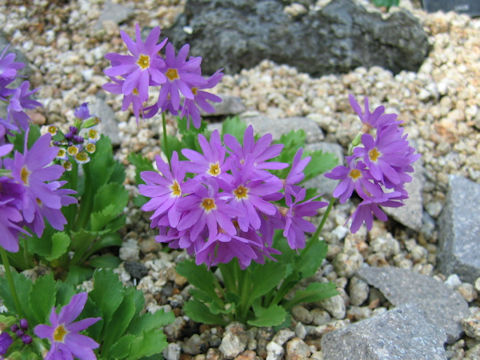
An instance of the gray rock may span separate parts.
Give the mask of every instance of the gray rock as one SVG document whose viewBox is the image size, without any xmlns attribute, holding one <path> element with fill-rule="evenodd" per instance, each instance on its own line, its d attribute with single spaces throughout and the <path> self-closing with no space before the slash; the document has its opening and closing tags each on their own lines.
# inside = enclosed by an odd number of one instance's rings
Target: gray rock
<svg viewBox="0 0 480 360">
<path fill-rule="evenodd" d="M 242 112 L 246 111 L 246 107 L 241 98 L 236 96 L 218 94 L 218 96 L 222 98 L 222 101 L 218 103 L 211 102 L 210 104 L 214 107 L 215 111 L 212 113 L 206 113 L 201 109 L 201 114 L 205 116 L 228 116 L 241 114 Z"/>
<path fill-rule="evenodd" d="M 428 276 L 419 274 L 407 269 L 388 267 L 377 268 L 375 267 L 365 267 L 356 272 L 359 277 L 380 290 L 389 302 L 396 306 L 408 303 L 414 303 L 425 312 L 425 317 L 432 323 L 439 328 L 443 328 L 447 335 L 447 341 L 451 343 L 458 339 L 462 332 L 461 319 L 469 315 L 468 305 L 462 297 L 456 292 L 450 289 L 443 283 Z"/>
<path fill-rule="evenodd" d="M 99 132 L 109 137 L 113 145 L 121 145 L 121 140 L 119 134 L 119 130 L 117 121 L 114 112 L 110 106 L 103 100 L 101 98 L 97 97 L 95 101 L 89 104 L 90 113 L 96 116 L 100 119 L 99 128 Z"/>
<path fill-rule="evenodd" d="M 413 304 L 406 304 L 395 309 L 326 334 L 322 339 L 321 344 L 324 360 L 351 359 L 353 354 L 356 360 L 404 360 L 408 359 L 423 360 L 442 360 L 447 359 L 443 345 L 446 339 L 444 330 L 429 322 L 420 308 Z"/>
<path fill-rule="evenodd" d="M 369 12 L 357 2 L 352 0 L 334 0 L 318 11 L 311 11 L 300 18 L 290 16 L 285 10 L 281 0 L 187 0 L 184 13 L 180 15 L 173 27 L 165 30 L 165 34 L 172 40 L 177 48 L 186 43 L 190 43 L 192 56 L 203 56 L 202 67 L 206 73 L 212 73 L 223 66 L 226 73 L 238 73 L 241 69 L 253 67 L 264 59 L 269 59 L 277 63 L 295 66 L 298 70 L 317 76 L 329 73 L 347 72 L 359 66 L 370 67 L 376 65 L 389 69 L 395 73 L 405 70 L 416 71 L 422 63 L 429 50 L 428 38 L 418 20 L 408 12 L 403 10 L 392 13 L 388 18 L 383 19 L 380 13 Z"/>
<path fill-rule="evenodd" d="M 181 348 L 179 344 L 175 343 L 169 343 L 167 347 L 163 352 L 163 355 L 166 360 L 179 360 L 180 358 Z"/>
<path fill-rule="evenodd" d="M 358 306 L 364 303 L 368 298 L 369 293 L 369 289 L 368 284 L 364 281 L 355 276 L 350 279 L 349 289 L 350 303 L 353 305 Z"/>
<path fill-rule="evenodd" d="M 239 323 L 232 323 L 227 326 L 219 349 L 223 355 L 227 358 L 233 358 L 245 350 L 248 342 L 248 335 L 243 325 Z"/>
<path fill-rule="evenodd" d="M 127 20 L 133 13 L 134 8 L 133 4 L 119 4 L 108 1 L 105 3 L 99 18 L 95 25 L 95 29 L 102 29 L 104 21 L 110 21 L 116 24 L 119 24 Z"/>
<path fill-rule="evenodd" d="M 383 209 L 386 213 L 405 226 L 416 231 L 420 231 L 422 227 L 423 211 L 423 202 L 422 195 L 424 179 L 424 171 L 420 159 L 414 163 L 414 172 L 412 175 L 412 182 L 406 184 L 405 187 L 410 197 L 404 201 L 404 206 L 398 207 L 397 208 L 385 207 Z"/>
<path fill-rule="evenodd" d="M 449 190 L 447 196 L 447 200 L 441 215 L 437 222 L 439 229 L 439 253 L 438 251 L 439 269 L 446 275 L 454 273 L 458 275 L 464 281 L 473 283 L 480 275 L 480 214 L 478 211 L 478 205 L 480 202 L 480 185 L 460 176 L 451 175 L 449 178 Z"/>
<path fill-rule="evenodd" d="M 273 119 L 261 115 L 249 116 L 246 114 L 240 118 L 245 121 L 249 125 L 251 124 L 254 128 L 255 132 L 261 135 L 268 133 L 271 133 L 274 139 L 280 139 L 281 136 L 290 132 L 293 130 L 299 130 L 301 129 L 305 131 L 305 143 L 308 144 L 315 143 L 321 141 L 324 137 L 323 133 L 319 126 L 312 120 L 308 118 L 302 117 L 283 118 Z"/>
<path fill-rule="evenodd" d="M 273 338 L 272 341 L 280 345 L 284 345 L 285 341 L 286 342 L 295 336 L 295 333 L 291 330 L 287 328 L 288 329 L 283 329 L 278 332 Z"/>
<path fill-rule="evenodd" d="M 284 348 L 280 345 L 275 342 L 271 341 L 267 346 L 267 355 L 266 360 L 280 360 L 283 358 L 284 352 Z"/>
<path fill-rule="evenodd" d="M 310 356 L 311 352 L 309 347 L 302 339 L 298 338 L 294 338 L 288 342 L 286 346 L 286 360 L 297 360 L 306 359 Z"/>
<path fill-rule="evenodd" d="M 125 270 L 129 273 L 131 277 L 138 279 L 142 278 L 148 274 L 148 270 L 146 266 L 142 263 L 137 261 L 125 261 L 124 266 Z"/>
<path fill-rule="evenodd" d="M 208 347 L 208 344 L 204 342 L 204 340 L 200 335 L 196 334 L 195 334 L 185 341 L 182 347 L 183 351 L 188 354 L 193 355 L 199 354 Z"/>
<path fill-rule="evenodd" d="M 317 304 L 330 313 L 331 316 L 336 319 L 342 319 L 345 317 L 346 311 L 345 303 L 343 298 L 339 295 L 335 295 L 335 296 L 328 298 L 317 303 Z"/>
<path fill-rule="evenodd" d="M 306 181 L 304 185 L 308 188 L 316 188 L 320 194 L 322 194 L 327 197 L 330 197 L 339 181 L 327 178 L 323 174 L 310 180 Z M 333 153 L 337 157 L 338 161 L 337 165 L 343 165 L 344 163 L 343 149 L 340 145 L 333 143 L 321 142 L 317 142 L 319 143 L 307 144 L 305 148 L 306 151 L 316 151 L 320 150 L 324 152 Z"/>
</svg>

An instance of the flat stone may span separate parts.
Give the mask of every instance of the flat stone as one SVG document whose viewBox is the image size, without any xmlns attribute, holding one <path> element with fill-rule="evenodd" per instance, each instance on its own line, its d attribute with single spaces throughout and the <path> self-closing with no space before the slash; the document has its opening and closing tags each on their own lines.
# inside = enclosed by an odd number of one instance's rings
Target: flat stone
<svg viewBox="0 0 480 360">
<path fill-rule="evenodd" d="M 424 170 L 420 160 L 418 160 L 413 164 L 414 172 L 412 175 L 412 182 L 405 184 L 405 188 L 409 195 L 409 198 L 404 201 L 404 205 L 396 208 L 388 207 L 381 208 L 390 216 L 403 225 L 411 229 L 418 231 L 422 230 L 423 208 L 423 200 L 422 195 L 424 179 Z"/>
<path fill-rule="evenodd" d="M 101 133 L 109 137 L 113 145 L 121 145 L 121 140 L 119 134 L 118 122 L 117 121 L 113 110 L 105 101 L 98 97 L 97 97 L 95 101 L 89 104 L 90 113 L 96 116 L 101 120 L 98 126 Z"/>
<path fill-rule="evenodd" d="M 185 10 L 177 19 L 173 27 L 165 30 L 165 35 L 172 40 L 177 48 L 186 43 L 191 45 L 192 56 L 203 56 L 202 69 L 209 75 L 221 67 L 229 74 L 236 73 L 245 68 L 253 67 L 263 60 L 268 59 L 280 64 L 287 64 L 295 67 L 300 71 L 316 76 L 332 73 L 347 72 L 360 66 L 367 67 L 380 66 L 397 73 L 402 70 L 417 71 L 429 51 L 428 37 L 419 21 L 412 14 L 405 10 L 396 11 L 384 19 L 379 12 L 369 12 L 359 2 L 352 0 L 339 0 L 331 1 L 324 7 L 315 11 L 309 11 L 299 18 L 286 13 L 283 0 L 188 0 L 185 4 Z"/>
<path fill-rule="evenodd" d="M 274 119 L 261 115 L 248 116 L 248 114 L 240 117 L 249 125 L 251 124 L 254 128 L 255 132 L 261 135 L 268 133 L 272 133 L 273 139 L 280 139 L 281 136 L 288 133 L 293 130 L 299 130 L 301 129 L 305 131 L 305 143 L 308 144 L 319 142 L 324 138 L 324 134 L 318 125 L 311 119 L 304 117 L 300 117 L 280 118 Z"/>
<path fill-rule="evenodd" d="M 243 325 L 239 323 L 231 323 L 226 327 L 225 332 L 220 345 L 219 349 L 223 355 L 227 358 L 233 358 L 235 357 L 245 350 L 248 342 L 248 336 Z"/>
<path fill-rule="evenodd" d="M 443 11 L 444 12 L 454 11 L 463 14 L 467 14 L 471 16 L 480 16 L 480 2 L 477 0 L 422 0 L 422 4 L 425 10 L 429 12 Z"/>
<path fill-rule="evenodd" d="M 219 103 L 211 102 L 209 103 L 214 107 L 215 111 L 212 113 L 207 113 L 200 109 L 201 115 L 211 117 L 218 116 L 228 116 L 237 115 L 243 113 L 247 109 L 243 101 L 240 97 L 223 94 L 217 94 L 223 100 Z"/>
<path fill-rule="evenodd" d="M 398 306 L 409 303 L 414 303 L 425 312 L 425 317 L 437 327 L 443 329 L 447 336 L 448 343 L 452 343 L 460 338 L 462 331 L 461 320 L 469 315 L 468 305 L 462 297 L 456 292 L 449 288 L 443 283 L 428 276 L 419 274 L 407 269 L 388 267 L 363 267 L 357 272 L 357 276 L 366 281 L 379 290 L 392 305 Z"/>
<path fill-rule="evenodd" d="M 134 8 L 133 4 L 118 4 L 107 1 L 105 3 L 99 18 L 95 25 L 95 29 L 99 29 L 103 27 L 104 21 L 110 21 L 116 24 L 119 24 L 125 21 L 134 14 Z"/>
<path fill-rule="evenodd" d="M 395 309 L 326 334 L 322 338 L 321 344 L 324 360 L 339 360 L 355 358 L 357 360 L 404 360 L 408 359 L 423 360 L 442 360 L 447 359 L 443 345 L 446 339 L 444 330 L 429 322 L 421 309 L 413 304 L 405 304 Z"/>
<path fill-rule="evenodd" d="M 338 180 L 326 178 L 323 174 L 305 182 L 305 187 L 310 188 L 317 188 L 319 193 L 327 197 L 330 197 L 338 183 Z M 343 165 L 344 163 L 343 148 L 338 144 L 334 143 L 320 142 L 309 144 L 305 146 L 305 151 L 316 151 L 320 150 L 326 152 L 334 154 L 338 160 L 338 165 Z"/>
<path fill-rule="evenodd" d="M 480 213 L 478 210 L 478 204 L 480 204 L 480 185 L 460 176 L 451 175 L 449 178 L 449 188 L 446 203 L 438 221 L 439 247 L 438 256 L 439 264 L 439 270 L 446 275 L 454 273 L 458 275 L 462 280 L 472 283 L 480 276 Z"/>
</svg>

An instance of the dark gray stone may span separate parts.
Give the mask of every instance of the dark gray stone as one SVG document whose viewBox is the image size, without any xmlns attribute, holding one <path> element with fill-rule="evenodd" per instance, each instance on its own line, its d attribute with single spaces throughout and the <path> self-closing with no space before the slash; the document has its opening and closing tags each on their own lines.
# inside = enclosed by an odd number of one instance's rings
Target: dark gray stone
<svg viewBox="0 0 480 360">
<path fill-rule="evenodd" d="M 305 182 L 305 187 L 310 188 L 314 188 L 318 189 L 318 193 L 330 198 L 339 181 L 327 178 L 323 174 Z M 344 163 L 343 148 L 339 145 L 334 143 L 318 142 L 320 143 L 308 144 L 306 145 L 305 150 L 310 151 L 316 151 L 320 150 L 324 152 L 333 153 L 337 157 L 338 161 L 338 165 L 343 165 Z"/>
<path fill-rule="evenodd" d="M 256 115 L 254 116 L 241 116 L 241 119 L 245 121 L 248 125 L 252 125 L 256 133 L 262 135 L 267 133 L 271 133 L 274 139 L 280 139 L 281 136 L 288 133 L 293 130 L 304 130 L 306 135 L 305 142 L 307 144 L 317 143 L 323 139 L 324 137 L 323 133 L 319 126 L 311 119 L 303 117 L 297 117 L 273 119 L 260 115 Z"/>
<path fill-rule="evenodd" d="M 370 360 L 447 360 L 444 345 L 446 337 L 444 330 L 429 322 L 421 309 L 413 304 L 406 304 L 395 309 L 326 334 L 322 337 L 321 346 L 324 360 L 341 360 L 345 359 Z"/>
<path fill-rule="evenodd" d="M 115 23 L 115 24 L 119 24 L 127 20 L 131 16 L 133 15 L 134 6 L 131 4 L 118 4 L 107 1 L 105 3 L 99 18 L 95 25 L 95 29 L 102 29 L 104 21 L 111 21 Z"/>
<path fill-rule="evenodd" d="M 201 114 L 205 116 L 211 117 L 220 116 L 228 116 L 237 115 L 242 113 L 247 109 L 241 98 L 235 96 L 225 95 L 219 94 L 218 96 L 222 98 L 222 102 L 218 103 L 211 102 L 211 104 L 216 110 L 212 113 L 206 113 L 201 109 Z"/>
<path fill-rule="evenodd" d="M 407 11 L 394 12 L 386 19 L 382 19 L 381 14 L 369 12 L 354 0 L 333 0 L 320 11 L 311 11 L 299 18 L 293 18 L 284 12 L 284 4 L 279 0 L 187 0 L 184 12 L 172 27 L 163 31 L 177 48 L 186 43 L 191 44 L 191 55 L 203 57 L 202 68 L 206 73 L 212 73 L 222 67 L 226 73 L 237 73 L 244 68 L 251 68 L 264 59 L 269 59 L 277 63 L 294 66 L 300 71 L 316 76 L 332 73 L 343 73 L 360 66 L 381 66 L 397 73 L 403 70 L 415 71 L 419 68 L 429 51 L 428 37 L 419 21 Z"/>
<path fill-rule="evenodd" d="M 110 106 L 103 100 L 97 96 L 96 101 L 89 103 L 89 107 L 90 113 L 96 116 L 100 119 L 99 128 L 99 132 L 109 137 L 113 145 L 121 145 L 121 140 L 119 135 L 119 131 L 118 124 L 114 112 Z"/>
<path fill-rule="evenodd" d="M 378 267 L 363 267 L 356 274 L 371 285 L 379 289 L 389 302 L 396 306 L 409 303 L 415 304 L 425 312 L 425 317 L 437 327 L 443 329 L 446 333 L 448 343 L 452 343 L 460 338 L 462 332 L 461 319 L 469 315 L 468 305 L 464 299 L 456 292 L 450 289 L 441 282 L 434 279 L 428 276 L 419 274 L 407 269 L 388 267 L 376 268 Z"/>
<path fill-rule="evenodd" d="M 458 275 L 463 281 L 467 281 L 473 283 L 480 275 L 480 214 L 479 210 L 480 198 L 480 185 L 460 176 L 451 175 L 449 178 L 449 189 L 445 206 L 437 222 L 439 229 L 439 250 L 438 254 L 439 266 L 440 271 L 447 275 L 454 273 Z"/>
<path fill-rule="evenodd" d="M 386 213 L 405 226 L 411 229 L 418 231 L 422 230 L 423 208 L 423 200 L 422 195 L 424 179 L 424 170 L 420 160 L 417 160 L 414 164 L 414 172 L 412 175 L 412 182 L 406 184 L 405 187 L 410 197 L 404 201 L 404 206 L 396 208 L 386 207 L 382 208 Z"/>
<path fill-rule="evenodd" d="M 423 5 L 424 9 L 429 12 L 444 11 L 442 12 L 454 11 L 463 14 L 467 14 L 473 16 L 480 16 L 480 2 L 477 0 L 422 0 Z"/>
<path fill-rule="evenodd" d="M 146 266 L 143 264 L 139 262 L 135 261 L 125 261 L 124 266 L 125 270 L 134 278 L 138 280 L 142 279 L 144 277 L 148 274 L 148 270 Z"/>
</svg>

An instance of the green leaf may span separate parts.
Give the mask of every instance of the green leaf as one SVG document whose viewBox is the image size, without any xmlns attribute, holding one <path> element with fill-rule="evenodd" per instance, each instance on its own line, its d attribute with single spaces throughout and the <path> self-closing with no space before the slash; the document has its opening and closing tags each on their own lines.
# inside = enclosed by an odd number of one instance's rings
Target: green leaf
<svg viewBox="0 0 480 360">
<path fill-rule="evenodd" d="M 333 154 L 319 150 L 308 154 L 312 158 L 304 170 L 305 177 L 303 181 L 309 180 L 334 168 L 338 163 L 338 158 Z"/>
<path fill-rule="evenodd" d="M 31 291 L 29 295 L 29 304 L 32 311 L 35 316 L 36 323 L 45 323 L 52 309 L 55 305 L 56 295 L 56 284 L 52 274 L 51 273 L 37 279 L 33 285 Z"/>
<path fill-rule="evenodd" d="M 222 316 L 218 315 L 212 314 L 207 306 L 198 301 L 194 299 L 187 302 L 184 307 L 184 311 L 187 316 L 194 321 L 198 323 L 210 324 L 215 325 L 226 325 L 227 321 L 224 320 Z"/>
<path fill-rule="evenodd" d="M 215 288 L 217 281 L 213 273 L 208 270 L 205 265 L 202 264 L 201 266 L 196 265 L 193 260 L 185 260 L 177 265 L 176 269 L 177 273 L 187 278 L 190 284 L 202 290 L 207 293 L 210 297 L 215 298 L 219 298 L 215 291 Z"/>
<path fill-rule="evenodd" d="M 92 254 L 104 248 L 115 246 L 121 246 L 122 242 L 122 237 L 117 233 L 108 233 L 106 234 L 101 236 L 100 240 L 94 243 L 90 251 L 91 255 Z"/>
<path fill-rule="evenodd" d="M 104 254 L 106 255 L 99 256 L 89 260 L 88 263 L 90 266 L 98 268 L 116 268 L 120 265 L 121 261 L 119 258 L 113 255 L 109 254 Z"/>
<path fill-rule="evenodd" d="M 187 118 L 185 117 L 181 118 L 177 116 L 178 124 L 178 129 L 181 135 L 192 134 L 197 135 L 197 134 L 205 132 L 207 125 L 205 121 L 201 121 L 201 126 L 197 129 L 194 127 L 191 121 L 189 122 L 190 124 L 189 128 L 187 130 Z"/>
<path fill-rule="evenodd" d="M 66 254 L 69 248 L 70 242 L 70 238 L 66 233 L 62 232 L 56 232 L 52 237 L 51 250 L 49 255 L 45 256 L 46 260 L 51 261 L 58 258 L 63 255 Z"/>
<path fill-rule="evenodd" d="M 100 211 L 106 208 L 111 206 L 116 214 L 121 213 L 127 204 L 129 195 L 125 188 L 122 184 L 112 183 L 108 183 L 101 186 L 96 193 L 94 199 L 94 205 L 92 210 L 95 212 Z"/>
<path fill-rule="evenodd" d="M 107 323 L 111 320 L 113 315 L 122 302 L 124 295 L 124 289 L 122 284 L 114 273 L 109 270 L 96 270 L 94 273 L 94 289 L 90 292 L 89 297 L 92 299 L 103 314 L 103 320 Z"/>
<path fill-rule="evenodd" d="M 246 321 L 248 324 L 253 326 L 262 327 L 275 326 L 279 325 L 283 323 L 286 317 L 287 313 L 284 308 L 278 305 L 273 305 L 267 308 L 264 308 L 258 305 L 254 305 L 255 319 Z"/>
<path fill-rule="evenodd" d="M 175 319 L 173 312 L 164 312 L 163 310 L 159 310 L 154 313 L 146 313 L 133 319 L 127 331 L 128 333 L 135 334 L 139 334 L 143 331 L 148 331 L 160 328 L 173 322 Z"/>
<path fill-rule="evenodd" d="M 308 241 L 313 241 L 313 243 L 307 245 L 297 258 L 296 261 L 296 268 L 304 279 L 313 276 L 321 265 L 327 254 L 328 247 L 325 241 L 320 241 L 317 239 L 311 239 Z"/>
<path fill-rule="evenodd" d="M 143 332 L 141 336 L 137 336 L 132 343 L 131 348 L 130 355 L 129 359 L 136 360 L 141 358 L 158 354 L 161 354 L 164 348 L 168 345 L 166 339 L 165 335 L 160 331 L 152 330 L 154 331 Z"/>
<path fill-rule="evenodd" d="M 71 265 L 69 268 L 67 276 L 65 282 L 71 285 L 75 285 L 79 284 L 84 281 L 89 279 L 92 276 L 93 270 L 89 268 L 81 266 L 75 265 Z"/>
<path fill-rule="evenodd" d="M 34 318 L 33 310 L 30 308 L 29 297 L 32 287 L 32 281 L 24 276 L 23 274 L 19 274 L 13 271 L 12 272 L 12 276 L 16 290 L 18 299 L 20 304 L 21 310 L 27 318 Z M 16 314 L 17 310 L 12 296 L 10 290 L 8 283 L 5 277 L 0 277 L 0 296 L 2 299 L 4 304 L 10 312 Z"/>
<path fill-rule="evenodd" d="M 56 294 L 56 302 L 55 302 L 57 306 L 61 307 L 69 303 L 69 301 L 74 294 L 75 296 L 75 291 L 73 285 L 66 282 L 57 281 L 56 285 L 57 289 Z"/>
<path fill-rule="evenodd" d="M 233 136 L 241 143 L 243 143 L 243 139 L 245 131 L 247 127 L 246 123 L 243 121 L 237 116 L 229 118 L 228 118 L 222 122 L 222 136 L 226 135 L 224 134 L 229 134 Z"/>
<path fill-rule="evenodd" d="M 126 288 L 124 294 L 123 300 L 116 310 L 113 314 L 111 321 L 106 321 L 104 333 L 103 346 L 104 349 L 109 349 L 111 345 L 118 338 L 123 335 L 123 334 L 128 327 L 135 314 L 135 308 L 134 297 L 133 292 L 137 290 L 130 288 Z M 104 356 L 108 356 L 108 350 L 104 355 Z"/>
<path fill-rule="evenodd" d="M 132 343 L 136 340 L 136 336 L 135 336 L 131 334 L 127 334 L 119 338 L 117 342 L 113 344 L 108 352 L 111 358 L 121 360 L 119 359 L 124 359 L 130 356 Z"/>
<path fill-rule="evenodd" d="M 94 231 L 98 231 L 109 225 L 109 223 L 115 220 L 119 214 L 118 210 L 113 203 L 104 208 L 100 211 L 94 212 L 90 214 L 91 229 Z"/>
<path fill-rule="evenodd" d="M 136 175 L 135 177 L 135 181 L 138 186 L 138 184 L 142 184 L 144 183 L 141 177 L 140 173 L 144 171 L 155 171 L 152 161 L 144 157 L 141 154 L 131 153 L 128 156 L 128 161 L 135 166 Z"/>
<path fill-rule="evenodd" d="M 41 238 L 34 235 L 31 238 L 27 239 L 28 243 L 27 247 L 29 252 L 45 257 L 50 255 L 52 250 L 52 246 L 53 236 L 56 232 L 51 226 L 47 224 L 45 228 Z"/>
<path fill-rule="evenodd" d="M 295 293 L 294 297 L 285 303 L 284 307 L 289 310 L 299 303 L 310 303 L 322 300 L 329 298 L 338 294 L 335 284 L 331 282 L 327 283 L 320 283 L 316 282 L 311 284 L 304 290 L 300 290 Z"/>
<path fill-rule="evenodd" d="M 399 0 L 373 0 L 374 5 L 378 7 L 387 7 L 387 9 L 388 9 L 393 6 L 398 6 L 399 4 Z"/>
<path fill-rule="evenodd" d="M 257 298 L 267 293 L 274 288 L 284 279 L 286 272 L 286 268 L 282 263 L 270 261 L 263 265 L 259 264 L 255 264 L 250 268 L 245 271 L 251 271 L 251 275 L 253 286 L 250 293 L 250 297 L 252 301 Z"/>
</svg>

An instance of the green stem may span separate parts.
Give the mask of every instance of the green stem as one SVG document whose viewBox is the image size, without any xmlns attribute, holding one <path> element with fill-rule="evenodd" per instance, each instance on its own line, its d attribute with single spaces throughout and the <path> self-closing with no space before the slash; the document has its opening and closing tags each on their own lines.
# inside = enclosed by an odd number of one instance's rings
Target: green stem
<svg viewBox="0 0 480 360">
<path fill-rule="evenodd" d="M 85 183 L 84 192 L 79 201 L 80 204 L 78 212 L 78 216 L 73 227 L 73 229 L 77 231 L 81 229 L 85 229 L 87 224 L 89 220 L 93 205 L 93 198 L 94 194 L 92 190 L 93 184 L 89 164 L 83 167 L 84 173 Z"/>
<path fill-rule="evenodd" d="M 163 136 L 164 148 L 164 152 L 167 158 L 169 164 L 170 166 L 170 154 L 169 150 L 167 137 L 166 122 L 165 112 L 162 112 L 162 120 Z"/>
<path fill-rule="evenodd" d="M 5 270 L 5 274 L 10 288 L 17 312 L 19 316 L 23 317 L 23 313 L 21 309 L 20 302 L 19 302 L 13 279 L 10 269 L 10 266 L 7 254 L 5 250 L 0 245 L 0 253 Z"/>
<path fill-rule="evenodd" d="M 309 246 L 309 245 L 312 241 L 313 240 L 318 239 L 320 233 L 328 217 L 331 210 L 336 199 L 337 198 L 332 197 L 329 202 L 328 206 L 322 218 L 320 223 L 315 232 L 312 236 L 310 240 L 307 245 L 307 249 Z"/>
<path fill-rule="evenodd" d="M 250 277 L 247 269 L 241 270 L 238 265 L 235 267 L 238 267 L 240 272 L 240 279 L 239 284 L 240 296 L 239 317 L 241 322 L 246 323 L 246 320 L 250 304 L 250 289 L 251 291 Z"/>
</svg>

